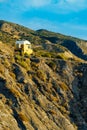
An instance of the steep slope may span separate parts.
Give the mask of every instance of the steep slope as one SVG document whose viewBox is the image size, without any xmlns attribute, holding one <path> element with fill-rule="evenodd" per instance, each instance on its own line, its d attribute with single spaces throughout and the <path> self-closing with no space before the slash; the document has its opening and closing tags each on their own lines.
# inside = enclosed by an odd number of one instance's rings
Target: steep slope
<svg viewBox="0 0 87 130">
<path fill-rule="evenodd" d="M 25 31 L 27 36 L 24 34 L 19 36 L 26 37 L 26 39 L 33 37 L 31 41 L 33 45 L 34 52 L 32 56 L 22 55 L 14 51 L 14 43 L 17 38 L 14 38 L 14 34 L 7 29 L 6 31 L 2 24 L 10 24 L 9 22 L 5 23 L 0 23 L 1 33 L 0 37 L 2 42 L 0 42 L 0 130 L 58 130 L 87 130 L 87 103 L 86 105 L 87 99 L 87 93 L 86 89 L 87 85 L 86 86 L 87 76 L 86 77 L 87 69 L 87 65 L 86 61 L 82 60 L 81 56 L 77 57 L 75 53 L 70 48 L 66 47 L 64 43 L 64 39 L 75 42 L 77 39 L 78 43 L 82 42 L 80 48 L 85 41 L 78 39 L 67 37 L 60 34 L 57 34 L 44 30 L 33 31 L 27 32 Z M 11 23 L 11 27 L 8 28 L 14 28 L 14 26 L 18 26 L 20 25 L 15 25 Z M 9 42 L 6 42 L 8 38 L 9 36 Z M 37 41 L 33 42 L 36 37 Z M 19 29 L 20 33 L 22 31 Z M 56 39 L 54 43 L 55 36 Z M 70 42 L 69 44 L 74 43 Z M 84 46 L 83 49 L 84 51 Z"/>
<path fill-rule="evenodd" d="M 0 21 L 0 37 L 1 41 L 5 42 L 3 43 L 8 43 L 9 45 L 9 43 L 14 45 L 16 40 L 19 39 L 25 39 L 31 41 L 31 42 L 34 46 L 37 45 L 41 46 L 44 49 L 48 48 L 47 49 L 47 51 L 56 52 L 54 51 L 61 53 L 59 52 L 64 52 L 68 49 L 73 54 L 77 57 L 78 57 L 82 59 L 87 60 L 87 41 L 69 36 L 61 35 L 63 34 L 56 33 L 41 29 L 36 31 L 34 31 L 23 26 L 9 22 L 1 20 Z"/>
<path fill-rule="evenodd" d="M 74 61 L 65 61 L 61 59 L 49 58 L 51 59 L 33 57 L 29 58 L 28 57 L 19 55 L 21 59 L 17 58 L 18 56 L 14 53 L 13 48 L 11 49 L 10 50 L 9 46 L 2 43 L 0 43 L 0 116 L 0 130 L 8 129 L 16 130 L 14 129 L 21 130 L 43 130 L 77 130 L 77 129 L 81 130 L 85 130 L 87 129 L 86 118 L 86 103 L 85 103 L 87 98 L 86 87 L 86 83 L 87 77 L 86 75 L 87 67 L 86 63 L 82 63 Z"/>
<path fill-rule="evenodd" d="M 75 55 L 80 58 L 85 59 L 83 60 L 87 60 L 87 49 L 86 51 L 87 45 L 87 41 L 86 41 L 76 38 L 69 36 L 67 36 L 57 33 L 50 32 L 46 30 L 40 29 L 42 30 L 38 30 L 37 33 L 42 39 L 45 39 L 51 42 L 52 43 L 61 45 L 65 47 L 69 50 Z"/>
</svg>

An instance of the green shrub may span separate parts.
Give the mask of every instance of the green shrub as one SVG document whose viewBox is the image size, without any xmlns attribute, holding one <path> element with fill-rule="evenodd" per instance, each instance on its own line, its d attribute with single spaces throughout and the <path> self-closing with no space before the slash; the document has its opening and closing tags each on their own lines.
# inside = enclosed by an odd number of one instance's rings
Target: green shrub
<svg viewBox="0 0 87 130">
<path fill-rule="evenodd" d="M 24 61 L 19 61 L 16 63 L 18 63 L 23 67 L 28 70 L 29 69 L 29 65 Z"/>
<path fill-rule="evenodd" d="M 29 58 L 30 58 L 30 55 L 26 53 L 25 52 L 24 57 Z"/>
<path fill-rule="evenodd" d="M 49 61 L 51 62 L 47 63 L 51 68 L 53 70 L 57 69 L 56 68 L 56 63 L 53 61 Z"/>
<path fill-rule="evenodd" d="M 15 54 L 15 60 L 17 60 L 21 61 L 21 56 L 17 54 L 16 56 Z"/>
<path fill-rule="evenodd" d="M 16 54 L 15 57 L 15 61 L 20 65 L 26 69 L 28 70 L 29 68 L 30 63 L 30 59 L 26 58 L 23 56 Z"/>
<path fill-rule="evenodd" d="M 37 75 L 41 80 L 46 81 L 46 77 L 47 79 L 45 72 L 42 70 L 37 70 Z"/>
</svg>

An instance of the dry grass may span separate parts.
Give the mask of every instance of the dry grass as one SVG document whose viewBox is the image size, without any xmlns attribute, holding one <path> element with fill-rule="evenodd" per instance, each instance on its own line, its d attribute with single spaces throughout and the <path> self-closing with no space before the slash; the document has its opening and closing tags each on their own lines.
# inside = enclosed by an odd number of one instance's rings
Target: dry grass
<svg viewBox="0 0 87 130">
<path fill-rule="evenodd" d="M 11 87 L 10 91 L 17 97 L 21 97 L 21 96 L 20 92 L 16 89 L 17 88 Z"/>
<path fill-rule="evenodd" d="M 1 63 L 0 65 L 0 73 L 3 74 L 5 70 L 3 65 Z"/>
<path fill-rule="evenodd" d="M 57 114 L 55 110 L 49 110 L 49 113 L 52 114 Z"/>
<path fill-rule="evenodd" d="M 59 81 L 61 82 L 58 82 L 58 83 L 60 87 L 60 89 L 61 87 L 63 91 L 67 91 L 68 90 L 68 86 L 63 82 Z"/>
<path fill-rule="evenodd" d="M 58 102 L 59 101 L 58 97 L 56 97 L 52 95 L 51 94 L 50 99 L 51 101 Z"/>
<path fill-rule="evenodd" d="M 9 72 L 10 76 L 14 79 L 16 78 L 15 74 L 13 72 Z"/>
<path fill-rule="evenodd" d="M 18 115 L 20 119 L 21 120 L 27 122 L 29 121 L 28 117 L 26 116 L 24 112 L 19 112 Z"/>
</svg>

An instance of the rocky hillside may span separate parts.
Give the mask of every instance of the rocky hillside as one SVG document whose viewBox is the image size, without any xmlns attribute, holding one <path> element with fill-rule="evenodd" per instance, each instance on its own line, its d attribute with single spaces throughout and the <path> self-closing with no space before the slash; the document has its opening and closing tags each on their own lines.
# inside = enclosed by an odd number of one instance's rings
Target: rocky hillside
<svg viewBox="0 0 87 130">
<path fill-rule="evenodd" d="M 0 130 L 87 130 L 87 93 L 86 89 L 87 85 L 86 83 L 87 79 L 87 69 L 86 54 L 87 56 L 86 47 L 86 41 L 71 37 L 58 34 L 45 30 L 41 30 L 35 31 L 31 30 L 19 25 L 3 21 L 0 21 L 0 41 L 1 39 L 0 46 Z M 14 50 L 14 45 L 15 41 L 20 38 L 23 39 L 27 39 L 31 41 L 34 52 L 31 56 L 26 55 L 22 55 L 18 52 L 17 54 Z"/>
<path fill-rule="evenodd" d="M 19 39 L 25 39 L 31 41 L 31 42 L 34 46 L 36 45 L 40 47 L 40 51 L 41 50 L 47 51 L 46 50 L 51 52 L 55 52 L 56 51 L 58 53 L 68 51 L 68 50 L 74 55 L 82 59 L 87 60 L 87 48 L 86 50 L 87 45 L 87 41 L 86 41 L 76 38 L 70 36 L 66 36 L 61 34 L 52 32 L 45 30 L 41 29 L 36 31 L 34 31 L 23 26 L 16 24 L 15 24 L 1 20 L 0 21 L 0 39 L 2 42 L 14 45 L 16 40 Z M 59 54 L 61 55 L 63 53 Z"/>
</svg>

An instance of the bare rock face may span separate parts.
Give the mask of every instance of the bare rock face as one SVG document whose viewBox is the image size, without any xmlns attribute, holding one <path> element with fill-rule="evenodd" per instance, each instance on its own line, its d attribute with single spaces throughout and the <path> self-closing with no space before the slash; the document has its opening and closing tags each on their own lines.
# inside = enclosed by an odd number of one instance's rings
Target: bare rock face
<svg viewBox="0 0 87 130">
<path fill-rule="evenodd" d="M 87 129 L 86 118 L 86 104 L 84 100 L 86 101 L 86 75 L 85 77 L 87 65 L 85 64 L 76 63 L 69 61 L 58 60 L 50 61 L 55 63 L 56 64 L 55 69 L 52 69 L 49 63 L 49 61 L 43 58 L 44 59 L 39 59 L 38 62 L 33 62 L 37 60 L 31 59 L 30 67 L 29 65 L 30 70 L 28 71 L 13 60 L 13 62 L 8 59 L 7 58 L 7 62 L 9 62 L 9 65 L 7 66 L 3 63 L 1 58 L 0 64 L 3 64 L 4 70 L 6 70 L 1 72 L 0 75 L 0 129 L 2 130 L 6 129 L 11 130 L 42 130 L 77 130 L 77 129 L 81 130 L 85 130 Z M 84 110 L 81 108 L 84 107 Z"/>
<path fill-rule="evenodd" d="M 13 110 L 9 109 L 10 108 L 1 101 L 0 102 L 0 130 L 11 130 L 11 129 L 13 130 L 17 129 L 15 130 L 20 130 L 18 126 L 17 122 L 14 117 L 13 115 L 12 117 L 12 111 Z"/>
</svg>

